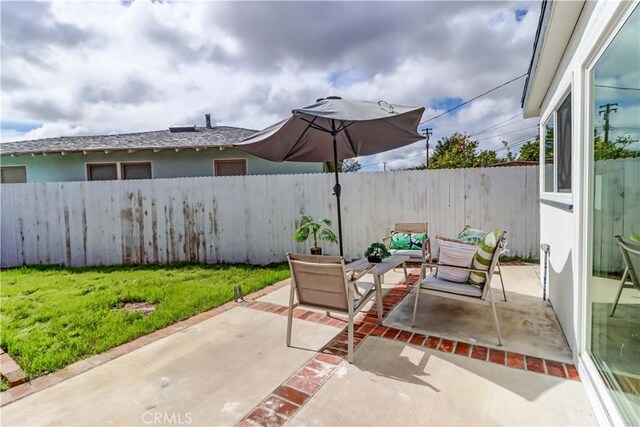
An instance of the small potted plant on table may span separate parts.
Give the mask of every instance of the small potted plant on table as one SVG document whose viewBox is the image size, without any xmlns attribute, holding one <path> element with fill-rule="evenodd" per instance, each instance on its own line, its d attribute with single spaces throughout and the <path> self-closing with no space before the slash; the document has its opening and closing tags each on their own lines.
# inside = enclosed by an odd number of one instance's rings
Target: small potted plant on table
<svg viewBox="0 0 640 427">
<path fill-rule="evenodd" d="M 376 242 L 371 244 L 367 250 L 365 251 L 365 255 L 370 263 L 380 263 L 385 258 L 391 256 L 391 254 L 384 244 L 379 242 Z"/>
<path fill-rule="evenodd" d="M 304 242 L 311 236 L 313 239 L 313 246 L 311 249 L 311 254 L 318 255 L 322 255 L 322 248 L 318 246 L 318 240 L 327 241 L 333 243 L 337 243 L 338 239 L 332 230 L 328 228 L 333 223 L 328 219 L 324 219 L 320 221 L 316 221 L 309 215 L 301 214 L 301 225 L 295 232 L 293 237 L 296 242 Z"/>
</svg>

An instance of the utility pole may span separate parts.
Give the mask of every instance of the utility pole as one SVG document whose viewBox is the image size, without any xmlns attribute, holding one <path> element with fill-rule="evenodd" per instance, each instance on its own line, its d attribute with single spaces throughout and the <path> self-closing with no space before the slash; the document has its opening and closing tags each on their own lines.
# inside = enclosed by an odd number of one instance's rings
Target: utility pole
<svg viewBox="0 0 640 427">
<path fill-rule="evenodd" d="M 383 171 L 387 172 L 386 171 L 386 168 L 387 162 L 385 162 L 387 161 L 383 162 Z"/>
<path fill-rule="evenodd" d="M 609 116 L 611 112 L 617 112 L 617 108 L 611 108 L 619 105 L 616 103 L 607 103 L 607 104 L 599 106 L 599 114 L 604 116 L 604 127 L 605 136 L 604 140 L 605 144 L 608 143 L 610 126 Z"/>
<path fill-rule="evenodd" d="M 426 169 L 430 168 L 429 167 L 429 145 L 430 137 L 432 134 L 432 128 L 426 128 L 423 130 L 423 134 L 426 138 Z"/>
</svg>

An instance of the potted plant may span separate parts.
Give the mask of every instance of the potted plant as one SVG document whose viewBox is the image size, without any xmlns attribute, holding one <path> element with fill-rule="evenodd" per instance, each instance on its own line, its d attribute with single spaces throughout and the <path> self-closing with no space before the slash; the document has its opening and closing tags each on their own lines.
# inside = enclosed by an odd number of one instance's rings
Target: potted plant
<svg viewBox="0 0 640 427">
<path fill-rule="evenodd" d="M 365 251 L 365 255 L 370 263 L 380 263 L 385 258 L 391 256 L 391 254 L 384 244 L 379 242 L 376 242 L 371 244 L 367 250 Z"/>
<path fill-rule="evenodd" d="M 316 221 L 309 215 L 301 214 L 301 225 L 295 232 L 293 238 L 296 242 L 304 242 L 311 236 L 313 239 L 313 246 L 311 249 L 311 254 L 318 255 L 322 255 L 322 249 L 318 244 L 318 240 L 327 241 L 333 243 L 337 243 L 338 239 L 332 230 L 328 228 L 332 225 L 331 221 L 328 219 L 324 219 L 320 221 Z"/>
</svg>

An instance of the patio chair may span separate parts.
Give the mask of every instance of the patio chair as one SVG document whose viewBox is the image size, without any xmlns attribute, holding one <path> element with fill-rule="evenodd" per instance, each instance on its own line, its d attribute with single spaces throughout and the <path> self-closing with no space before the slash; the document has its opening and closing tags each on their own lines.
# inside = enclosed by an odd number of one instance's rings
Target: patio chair
<svg viewBox="0 0 640 427">
<path fill-rule="evenodd" d="M 625 268 L 614 303 L 610 316 L 613 317 L 617 308 L 623 289 L 627 288 L 640 290 L 640 243 L 624 238 L 618 235 L 614 237 L 620 249 L 625 263 Z"/>
<path fill-rule="evenodd" d="M 420 263 L 425 262 L 431 262 L 431 244 L 430 237 L 428 233 L 428 223 L 395 223 L 393 231 L 404 233 L 426 233 L 426 238 L 422 245 L 422 249 L 391 249 L 391 236 L 383 237 L 383 243 L 385 242 L 390 251 L 394 255 L 405 255 L 410 257 L 409 262 L 416 262 Z"/>
<path fill-rule="evenodd" d="M 415 321 L 420 293 L 444 298 L 448 298 L 482 304 L 491 305 L 493 312 L 498 338 L 498 344 L 502 346 L 502 339 L 497 314 L 493 297 L 491 283 L 499 257 L 506 245 L 506 240 L 505 236 L 506 232 L 502 232 L 497 240 L 497 244 L 488 269 L 486 270 L 480 270 L 472 268 L 459 267 L 429 263 L 423 263 L 421 267 L 419 284 L 416 288 L 416 295 L 412 320 L 412 327 L 415 326 Z M 436 277 L 436 272 L 439 267 L 444 267 L 463 270 L 470 272 L 480 272 L 486 274 L 486 281 L 482 287 L 475 286 L 468 283 L 460 283 L 447 281 Z M 430 267 L 430 272 L 426 274 L 426 267 Z"/>
<path fill-rule="evenodd" d="M 378 317 L 380 324 L 382 320 L 382 301 L 380 285 L 368 282 L 361 282 L 357 280 L 374 269 L 374 265 L 356 275 L 349 277 L 342 257 L 299 254 L 291 254 L 287 255 L 291 273 L 291 289 L 289 303 L 286 344 L 291 347 L 291 332 L 294 307 L 301 306 L 331 312 L 337 312 L 348 316 L 348 362 L 352 363 L 353 353 L 354 317 L 375 294 L 377 302 Z M 298 303 L 294 303 L 296 294 Z"/>
</svg>

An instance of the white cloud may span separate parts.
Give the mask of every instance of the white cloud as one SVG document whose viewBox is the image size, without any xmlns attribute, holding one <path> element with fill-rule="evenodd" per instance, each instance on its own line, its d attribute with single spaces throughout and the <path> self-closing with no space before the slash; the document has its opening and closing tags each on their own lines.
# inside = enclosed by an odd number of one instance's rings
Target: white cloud
<svg viewBox="0 0 640 427">
<path fill-rule="evenodd" d="M 4 2 L 2 6 L 2 108 L 4 121 L 40 123 L 40 127 L 27 132 L 3 131 L 2 141 L 69 135 L 126 132 L 162 129 L 173 123 L 203 123 L 203 114 L 211 112 L 217 124 L 260 129 L 288 115 L 292 108 L 306 105 L 325 95 L 333 95 L 428 107 L 424 118 L 443 112 L 433 108 L 434 102 L 448 98 L 468 99 L 527 70 L 539 11 L 539 2 L 311 3 L 150 3 L 136 0 L 128 6 L 114 2 L 53 3 Z M 484 129 L 518 112 L 523 79 L 428 125 L 434 128 L 433 141 L 457 131 L 471 132 Z M 424 156 L 404 157 L 423 148 L 423 142 L 361 161 L 365 164 L 396 158 L 389 165 L 418 164 Z M 512 127 L 503 127 L 480 142 L 483 149 L 501 147 L 499 134 L 534 124 L 536 119 L 527 122 L 515 120 Z M 530 10 L 520 22 L 515 19 L 515 9 Z M 507 135 L 510 142 L 526 136 L 524 131 Z M 368 169 L 380 169 L 381 163 Z"/>
</svg>

